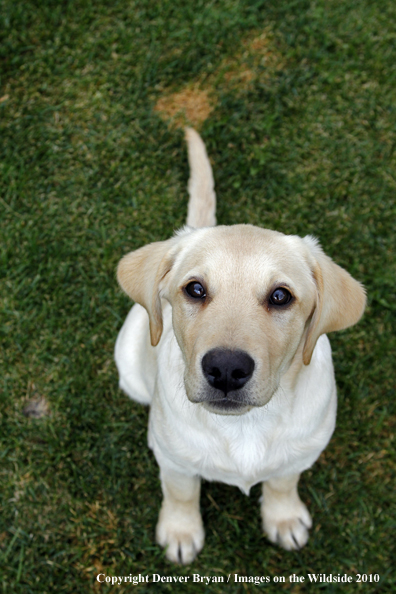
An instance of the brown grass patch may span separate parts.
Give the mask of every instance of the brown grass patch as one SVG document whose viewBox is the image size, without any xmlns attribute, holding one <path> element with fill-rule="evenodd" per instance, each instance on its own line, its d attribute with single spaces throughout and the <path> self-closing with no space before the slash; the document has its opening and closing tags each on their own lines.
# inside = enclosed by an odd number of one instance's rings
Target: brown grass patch
<svg viewBox="0 0 396 594">
<path fill-rule="evenodd" d="M 37 397 L 30 401 L 23 409 L 23 415 L 27 417 L 34 418 L 39 418 L 43 417 L 48 416 L 49 412 L 49 407 L 48 403 L 44 397 Z"/>
<path fill-rule="evenodd" d="M 209 99 L 209 93 L 206 89 L 201 89 L 196 85 L 192 87 L 187 87 L 180 91 L 161 97 L 156 104 L 154 110 L 160 113 L 163 118 L 171 120 L 171 124 L 177 127 L 182 127 L 188 124 L 198 128 L 209 116 L 214 106 L 214 102 Z"/>
<path fill-rule="evenodd" d="M 154 109 L 169 125 L 179 128 L 188 125 L 199 128 L 216 106 L 218 92 L 231 90 L 237 93 L 250 88 L 257 80 L 270 79 L 276 71 L 283 67 L 283 58 L 277 49 L 271 29 L 267 29 L 259 33 L 256 32 L 243 40 L 239 47 L 239 51 L 223 59 L 216 70 L 207 77 L 204 82 L 196 81 L 192 83 L 190 82 L 177 92 L 165 91 L 162 97 L 158 99 Z"/>
<path fill-rule="evenodd" d="M 240 51 L 232 56 L 223 60 L 216 72 L 211 78 L 213 84 L 221 85 L 221 77 L 229 87 L 236 91 L 248 89 L 257 80 L 270 79 L 274 72 L 283 66 L 283 62 L 282 57 L 276 47 L 272 32 L 268 29 L 258 34 L 244 39 L 242 43 L 242 47 Z"/>
<path fill-rule="evenodd" d="M 270 35 L 268 31 L 266 31 L 255 37 L 251 40 L 245 40 L 245 45 L 247 45 L 251 51 L 257 53 L 261 54 L 266 53 L 271 53 L 270 49 L 271 47 Z"/>
</svg>

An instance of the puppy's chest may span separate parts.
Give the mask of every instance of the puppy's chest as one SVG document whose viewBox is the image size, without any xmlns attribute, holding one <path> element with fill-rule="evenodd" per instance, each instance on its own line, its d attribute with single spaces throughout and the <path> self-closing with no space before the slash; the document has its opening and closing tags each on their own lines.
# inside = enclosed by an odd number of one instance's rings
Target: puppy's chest
<svg viewBox="0 0 396 594">
<path fill-rule="evenodd" d="M 271 472 L 271 467 L 277 463 L 269 454 L 269 449 L 265 439 L 261 436 L 251 436 L 247 439 L 238 437 L 231 438 L 211 439 L 206 448 L 203 457 L 198 455 L 195 462 L 199 464 L 201 476 L 209 480 L 219 481 L 238 486 L 244 492 L 248 493 L 251 486 L 266 478 L 267 474 Z"/>
<path fill-rule="evenodd" d="M 273 431 L 269 433 L 249 427 L 246 431 L 242 429 L 231 435 L 223 434 L 212 440 L 205 449 L 205 458 L 200 457 L 201 463 L 201 476 L 209 480 L 215 480 L 238 486 L 243 492 L 248 493 L 251 487 L 255 484 L 278 474 L 288 473 L 296 454 L 292 436 L 280 426 L 278 431 Z M 298 459 L 304 447 L 301 442 L 299 450 Z"/>
<path fill-rule="evenodd" d="M 197 418 L 197 423 L 186 422 L 172 425 L 171 430 L 163 422 L 160 430 L 158 425 L 150 431 L 150 444 L 154 451 L 160 464 L 164 457 L 188 474 L 195 473 L 208 480 L 222 482 L 239 487 L 247 495 L 253 485 L 277 475 L 293 472 L 297 463 L 297 471 L 310 451 L 309 444 L 297 441 L 291 429 L 273 419 L 271 423 L 257 422 L 245 423 L 241 418 L 233 420 L 219 417 L 214 419 L 210 427 L 202 425 Z"/>
</svg>

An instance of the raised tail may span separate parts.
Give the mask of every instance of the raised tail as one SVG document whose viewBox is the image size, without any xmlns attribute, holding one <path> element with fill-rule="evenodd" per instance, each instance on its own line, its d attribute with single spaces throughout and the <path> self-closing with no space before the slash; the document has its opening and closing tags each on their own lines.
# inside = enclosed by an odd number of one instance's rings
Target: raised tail
<svg viewBox="0 0 396 594">
<path fill-rule="evenodd" d="M 205 146 L 199 134 L 193 128 L 186 128 L 186 137 L 188 148 L 188 157 L 190 168 L 190 176 L 188 184 L 189 199 L 188 208 L 187 225 L 196 228 L 216 225 L 216 195 L 214 189 L 214 182 L 212 170 L 207 154 Z"/>
</svg>

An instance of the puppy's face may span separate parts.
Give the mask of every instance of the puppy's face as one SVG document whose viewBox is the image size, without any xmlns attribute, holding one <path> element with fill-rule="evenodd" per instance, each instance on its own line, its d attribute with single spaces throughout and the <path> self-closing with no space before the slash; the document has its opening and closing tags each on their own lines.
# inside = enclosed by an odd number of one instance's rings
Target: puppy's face
<svg viewBox="0 0 396 594">
<path fill-rule="evenodd" d="M 120 263 L 118 277 L 121 285 L 130 296 L 145 307 L 149 313 L 152 344 L 157 344 L 162 331 L 161 298 L 167 299 L 172 306 L 173 329 L 184 358 L 185 368 L 184 380 L 187 396 L 191 402 L 200 403 L 211 412 L 222 414 L 243 414 L 253 407 L 265 405 L 279 386 L 280 380 L 294 362 L 298 368 L 309 362 L 317 339 L 322 333 L 354 324 L 363 312 L 365 299 L 362 287 L 350 275 L 327 258 L 311 237 L 303 239 L 247 225 L 229 227 L 222 226 L 183 232 L 171 240 L 148 246 L 126 256 Z"/>
<path fill-rule="evenodd" d="M 200 402 L 212 412 L 239 414 L 247 411 L 252 407 L 266 404 L 279 385 L 280 377 L 287 371 L 302 340 L 307 322 L 314 308 L 316 292 L 316 286 L 300 239 L 249 226 L 207 228 L 206 233 L 192 239 L 176 260 L 167 278 L 163 283 L 163 295 L 172 303 L 173 328 L 185 361 L 185 385 L 188 398 L 193 402 Z"/>
</svg>

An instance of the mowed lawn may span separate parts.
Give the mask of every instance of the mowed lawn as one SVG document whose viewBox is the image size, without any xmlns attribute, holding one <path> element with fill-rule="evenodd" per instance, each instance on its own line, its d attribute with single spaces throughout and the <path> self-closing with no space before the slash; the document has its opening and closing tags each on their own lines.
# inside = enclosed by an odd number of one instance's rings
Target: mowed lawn
<svg viewBox="0 0 396 594">
<path fill-rule="evenodd" d="M 233 581 L 222 585 L 187 582 L 176 589 L 185 592 L 305 591 L 305 584 L 291 584 L 288 576 L 314 573 L 380 576 L 380 582 L 318 585 L 328 592 L 395 592 L 395 418 L 396 56 L 396 4 L 392 1 L 219 0 L 187 2 L 179 0 L 53 1 L 2 0 L 0 11 L 1 46 L 0 51 L 1 372 L 0 397 L 0 593 L 31 594 L 150 591 L 172 592 L 170 583 L 110 586 L 96 582 L 96 575 L 224 576 L 270 576 L 270 583 L 259 586 Z M 113 358 L 114 341 L 131 304 L 116 285 L 115 268 L 122 255 L 149 242 L 168 238 L 186 219 L 188 166 L 182 128 L 186 122 L 198 128 L 206 142 L 214 169 L 220 224 L 253 223 L 290 234 L 314 234 L 326 252 L 366 286 L 369 304 L 360 324 L 331 336 L 339 395 L 338 424 L 330 445 L 300 483 L 300 495 L 310 508 L 314 523 L 309 542 L 300 552 L 287 552 L 269 543 L 261 533 L 257 485 L 248 498 L 232 486 L 204 482 L 201 502 L 206 531 L 206 547 L 190 567 L 169 565 L 154 536 L 161 495 L 157 465 L 146 443 L 148 411 L 121 393 Z"/>
</svg>

